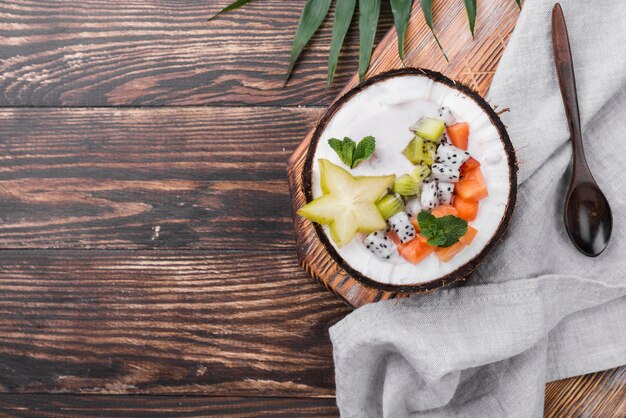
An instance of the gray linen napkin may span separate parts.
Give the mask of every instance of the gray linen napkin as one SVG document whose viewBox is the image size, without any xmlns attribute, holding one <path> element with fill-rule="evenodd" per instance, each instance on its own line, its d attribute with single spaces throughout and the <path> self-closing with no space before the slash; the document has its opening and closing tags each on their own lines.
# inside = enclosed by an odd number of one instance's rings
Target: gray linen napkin
<svg viewBox="0 0 626 418">
<path fill-rule="evenodd" d="M 398 301 L 379 302 L 358 309 L 329 330 L 334 347 L 338 407 L 344 417 L 531 417 L 543 415 L 544 382 L 615 367 L 626 364 L 626 193 L 623 176 L 626 172 L 626 3 L 615 1 L 561 1 L 568 24 L 574 58 L 587 158 L 596 178 L 613 208 L 614 226 L 612 239 L 605 253 L 593 260 L 578 253 L 569 241 L 562 222 L 562 205 L 569 177 L 567 169 L 571 156 L 569 136 L 553 63 L 550 32 L 551 0 L 527 0 L 513 35 L 501 61 L 489 95 L 490 102 L 512 110 L 503 116 L 520 161 L 518 205 L 506 237 L 465 286 Z"/>
</svg>

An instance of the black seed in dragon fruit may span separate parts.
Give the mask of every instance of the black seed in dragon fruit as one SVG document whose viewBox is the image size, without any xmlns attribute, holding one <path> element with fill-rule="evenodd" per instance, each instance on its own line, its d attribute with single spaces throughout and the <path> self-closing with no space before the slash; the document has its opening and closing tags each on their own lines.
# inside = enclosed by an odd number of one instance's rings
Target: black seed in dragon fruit
<svg viewBox="0 0 626 418">
<path fill-rule="evenodd" d="M 406 212 L 402 211 L 392 216 L 388 221 L 390 226 L 396 233 L 402 243 L 406 243 L 416 237 L 416 232 Z"/>
<path fill-rule="evenodd" d="M 423 209 L 427 210 L 431 210 L 435 208 L 439 205 L 439 201 L 437 195 L 437 182 L 433 181 L 428 183 L 423 186 L 422 193 L 420 198 L 420 202 Z"/>
<path fill-rule="evenodd" d="M 442 182 L 437 182 L 437 196 L 439 203 L 443 205 L 447 205 L 451 204 L 453 192 L 455 187 L 454 183 Z"/>
<path fill-rule="evenodd" d="M 443 143 L 438 146 L 436 153 L 436 162 L 439 164 L 443 164 L 448 166 L 458 168 L 469 159 L 470 155 L 467 151 L 462 150 L 455 146 L 447 143 Z"/>
<path fill-rule="evenodd" d="M 452 142 L 449 137 L 446 130 L 445 130 L 440 139 L 440 144 L 452 144 Z"/>
<path fill-rule="evenodd" d="M 452 113 L 451 108 L 445 106 L 440 108 L 439 107 L 437 119 L 443 120 L 446 125 L 449 126 L 455 123 L 455 118 Z"/>
<path fill-rule="evenodd" d="M 384 231 L 378 231 L 370 234 L 365 238 L 364 243 L 367 249 L 377 256 L 382 259 L 390 259 L 395 253 L 397 249 L 396 245 L 387 237 Z"/>
<path fill-rule="evenodd" d="M 440 163 L 438 163 L 431 166 L 432 175 L 436 180 L 444 182 L 455 183 L 460 180 L 460 169 L 457 167 L 453 167 Z"/>
</svg>

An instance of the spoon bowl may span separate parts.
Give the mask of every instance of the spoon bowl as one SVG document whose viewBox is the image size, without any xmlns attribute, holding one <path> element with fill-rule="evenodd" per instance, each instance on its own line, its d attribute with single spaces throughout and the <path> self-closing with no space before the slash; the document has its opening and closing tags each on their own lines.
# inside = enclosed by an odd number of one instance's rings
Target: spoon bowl
<svg viewBox="0 0 626 418">
<path fill-rule="evenodd" d="M 604 251 L 608 244 L 611 234 L 613 221 L 609 204 L 605 196 L 595 182 L 588 180 L 572 184 L 566 198 L 564 214 L 565 225 L 570 238 L 579 251 L 590 257 L 598 256 Z"/>
</svg>

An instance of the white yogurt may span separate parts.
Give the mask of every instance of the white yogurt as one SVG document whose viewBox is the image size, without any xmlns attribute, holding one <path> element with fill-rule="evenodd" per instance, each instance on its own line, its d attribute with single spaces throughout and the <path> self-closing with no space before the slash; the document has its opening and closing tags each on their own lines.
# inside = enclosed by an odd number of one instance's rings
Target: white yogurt
<svg viewBox="0 0 626 418">
<path fill-rule="evenodd" d="M 414 167 L 401 153 L 413 136 L 408 128 L 422 116 L 436 116 L 440 106 L 448 106 L 458 121 L 468 122 L 470 126 L 469 153 L 480 162 L 490 196 L 480 201 L 477 219 L 470 224 L 479 231 L 472 244 L 446 263 L 442 262 L 433 254 L 415 266 L 398 256 L 388 260 L 383 260 L 373 255 L 363 244 L 364 235 L 360 234 L 343 248 L 337 248 L 329 234 L 328 227 L 323 227 L 326 235 L 344 261 L 355 270 L 375 281 L 390 284 L 417 284 L 431 281 L 450 273 L 468 262 L 482 250 L 496 232 L 505 212 L 510 191 L 508 159 L 497 130 L 492 124 L 488 116 L 473 99 L 443 84 L 435 82 L 425 76 L 407 75 L 392 78 L 373 84 L 348 100 L 332 117 L 321 136 L 316 149 L 312 172 L 312 190 L 314 198 L 321 195 L 318 159 L 325 158 L 338 165 L 344 167 L 343 163 L 327 143 L 328 139 L 349 137 L 357 141 L 370 134 L 376 138 L 376 150 L 373 156 L 351 171 L 353 175 L 400 175 L 411 172 Z"/>
</svg>

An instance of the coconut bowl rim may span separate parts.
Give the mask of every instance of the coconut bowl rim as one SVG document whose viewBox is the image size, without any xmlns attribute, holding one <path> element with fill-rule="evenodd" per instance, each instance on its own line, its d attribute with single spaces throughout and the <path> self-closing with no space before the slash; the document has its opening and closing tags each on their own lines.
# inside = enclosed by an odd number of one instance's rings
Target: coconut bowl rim
<svg viewBox="0 0 626 418">
<path fill-rule="evenodd" d="M 408 284 L 399 285 L 379 282 L 368 277 L 350 266 L 338 253 L 320 224 L 313 223 L 318 238 L 335 262 L 352 277 L 363 285 L 380 290 L 401 293 L 423 293 L 433 291 L 441 287 L 465 280 L 478 267 L 497 245 L 504 235 L 510 222 L 516 201 L 517 193 L 517 162 L 514 148 L 503 123 L 496 112 L 482 96 L 468 86 L 447 77 L 439 72 L 417 67 L 407 67 L 381 73 L 370 78 L 344 93 L 330 105 L 317 122 L 307 151 L 302 178 L 303 187 L 307 203 L 313 201 L 312 188 L 312 167 L 318 144 L 322 134 L 337 111 L 353 97 L 374 84 L 393 78 L 412 75 L 425 76 L 434 81 L 445 85 L 466 95 L 473 100 L 487 115 L 498 132 L 508 162 L 510 190 L 505 211 L 495 232 L 480 252 L 455 270 L 445 275 L 424 283 Z"/>
</svg>

